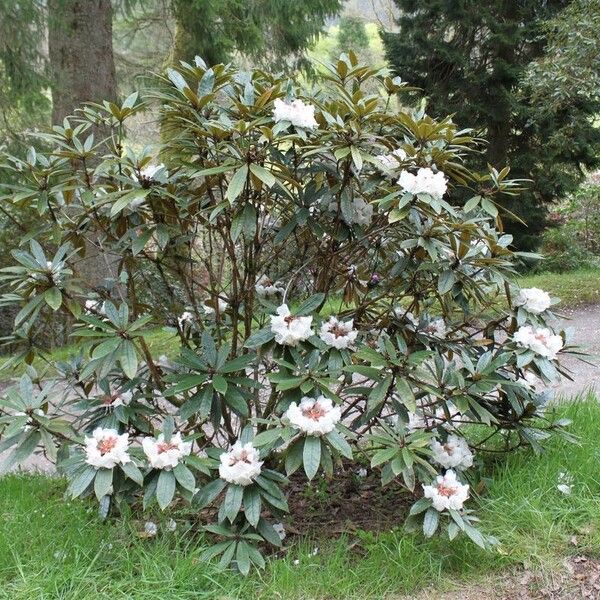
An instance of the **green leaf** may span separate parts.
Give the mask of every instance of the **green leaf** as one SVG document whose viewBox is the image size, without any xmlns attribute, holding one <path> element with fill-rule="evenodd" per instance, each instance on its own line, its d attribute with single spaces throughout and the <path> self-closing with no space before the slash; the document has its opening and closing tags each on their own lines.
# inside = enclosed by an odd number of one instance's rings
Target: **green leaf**
<svg viewBox="0 0 600 600">
<path fill-rule="evenodd" d="M 352 450 L 349 444 L 337 430 L 333 430 L 325 436 L 325 437 L 332 447 L 343 456 L 347 458 L 352 459 Z"/>
<path fill-rule="evenodd" d="M 163 470 L 159 474 L 156 490 L 156 495 L 159 507 L 163 510 L 170 504 L 174 496 L 176 487 L 176 480 L 174 475 L 171 471 Z"/>
<path fill-rule="evenodd" d="M 266 430 L 256 435 L 253 441 L 253 445 L 258 448 L 259 447 L 268 445 L 272 443 L 278 439 L 281 435 L 282 430 L 279 428 L 273 428 L 275 429 Z"/>
<path fill-rule="evenodd" d="M 113 217 L 134 201 L 145 198 L 149 194 L 151 190 L 139 188 L 131 191 L 125 194 L 116 201 L 112 206 L 110 215 Z"/>
<path fill-rule="evenodd" d="M 319 437 L 313 436 L 307 436 L 304 443 L 303 456 L 303 463 L 305 472 L 309 480 L 312 480 L 318 471 L 321 459 L 321 441 Z"/>
<path fill-rule="evenodd" d="M 247 178 L 248 174 L 248 165 L 245 164 L 237 170 L 232 177 L 228 186 L 226 193 L 226 199 L 232 203 L 242 192 L 244 188 Z"/>
<path fill-rule="evenodd" d="M 272 340 L 275 336 L 270 327 L 269 326 L 256 332 L 249 337 L 244 344 L 244 347 L 249 348 L 254 348 L 259 347 L 263 345 Z"/>
<path fill-rule="evenodd" d="M 47 289 L 44 293 L 44 298 L 47 304 L 55 311 L 61 306 L 62 302 L 62 294 L 59 288 L 54 287 Z"/>
<path fill-rule="evenodd" d="M 195 478 L 192 472 L 183 463 L 179 463 L 174 467 L 173 472 L 178 483 L 185 489 L 189 491 L 194 492 L 196 488 Z"/>
<path fill-rule="evenodd" d="M 226 394 L 228 386 L 227 381 L 222 376 L 218 375 L 214 375 L 212 383 L 213 386 L 216 391 L 222 394 Z"/>
<path fill-rule="evenodd" d="M 224 501 L 223 507 L 225 516 L 229 519 L 230 522 L 233 522 L 240 510 L 242 504 L 244 492 L 244 488 L 245 487 L 233 484 L 229 484 Z"/>
<path fill-rule="evenodd" d="M 41 437 L 39 431 L 33 430 L 26 436 L 18 447 L 10 454 L 6 458 L 0 466 L 0 475 L 1 475 L 8 471 L 10 468 L 19 464 L 28 458 L 33 452 L 39 444 Z"/>
<path fill-rule="evenodd" d="M 362 169 L 363 165 L 363 159 L 360 150 L 354 146 L 351 146 L 351 151 L 352 159 L 356 169 L 359 173 Z"/>
<path fill-rule="evenodd" d="M 441 273 L 438 279 L 438 293 L 442 295 L 450 291 L 456 281 L 456 278 L 452 270 L 448 270 Z"/>
<path fill-rule="evenodd" d="M 92 467 L 87 467 L 78 472 L 76 476 L 71 481 L 67 489 L 67 493 L 73 498 L 80 496 L 91 484 L 96 474 L 96 470 Z"/>
<path fill-rule="evenodd" d="M 219 369 L 219 373 L 229 373 L 241 370 L 248 366 L 255 358 L 255 354 L 244 354 L 246 355 L 241 355 L 228 362 Z"/>
<path fill-rule="evenodd" d="M 207 379 L 208 376 L 205 373 L 200 375 L 186 375 L 178 378 L 174 386 L 164 391 L 164 396 L 168 397 L 199 386 L 203 384 Z"/>
<path fill-rule="evenodd" d="M 103 497 L 112 493 L 113 475 L 113 469 L 100 468 L 96 472 L 94 482 L 94 491 L 96 496 L 98 500 L 101 500 Z"/>
<path fill-rule="evenodd" d="M 217 479 L 204 486 L 194 498 L 193 503 L 199 509 L 201 509 L 208 505 L 215 500 L 226 486 L 227 482 L 221 479 Z"/>
<path fill-rule="evenodd" d="M 250 568 L 250 564 L 248 548 L 248 544 L 243 541 L 239 541 L 237 547 L 236 554 L 236 558 L 237 566 L 239 570 L 242 575 L 248 575 Z"/>
<path fill-rule="evenodd" d="M 243 502 L 244 508 L 244 513 L 247 521 L 254 527 L 256 527 L 260 518 L 261 508 L 261 502 L 260 495 L 256 486 L 257 485 L 249 485 L 244 490 Z"/>
<path fill-rule="evenodd" d="M 257 529 L 259 533 L 266 541 L 275 546 L 279 547 L 283 544 L 279 535 L 268 521 L 263 518 L 261 518 L 258 524 Z"/>
<path fill-rule="evenodd" d="M 183 91 L 184 89 L 189 88 L 183 76 L 177 71 L 171 68 L 167 69 L 167 75 L 169 79 L 175 86 L 179 91 Z"/>
<path fill-rule="evenodd" d="M 286 473 L 289 475 L 296 471 L 302 464 L 303 460 L 303 444 L 301 439 L 291 445 L 287 450 L 285 460 L 285 465 Z"/>
<path fill-rule="evenodd" d="M 144 478 L 142 473 L 138 467 L 131 461 L 130 462 L 123 464 L 121 468 L 127 477 L 132 480 L 136 483 L 141 486 L 143 485 L 143 480 Z"/>
<path fill-rule="evenodd" d="M 302 316 L 303 315 L 308 315 L 315 311 L 323 302 L 325 298 L 325 294 L 319 293 L 310 297 L 306 300 L 294 311 L 293 310 L 294 315 Z"/>
<path fill-rule="evenodd" d="M 253 174 L 270 188 L 276 183 L 276 179 L 271 172 L 256 164 L 250 164 L 250 170 Z"/>
<path fill-rule="evenodd" d="M 122 344 L 119 356 L 119 360 L 124 373 L 129 379 L 133 379 L 137 373 L 138 363 L 137 355 L 134 344 L 128 340 L 124 340 Z"/>
<path fill-rule="evenodd" d="M 387 377 L 375 386 L 369 395 L 368 402 L 368 411 L 376 411 L 381 405 L 386 397 L 389 388 L 392 382 L 391 376 L 387 376 Z"/>
<path fill-rule="evenodd" d="M 423 523 L 423 532 L 426 537 L 430 537 L 434 534 L 438 527 L 439 521 L 439 512 L 433 508 L 429 508 L 425 513 Z"/>
</svg>

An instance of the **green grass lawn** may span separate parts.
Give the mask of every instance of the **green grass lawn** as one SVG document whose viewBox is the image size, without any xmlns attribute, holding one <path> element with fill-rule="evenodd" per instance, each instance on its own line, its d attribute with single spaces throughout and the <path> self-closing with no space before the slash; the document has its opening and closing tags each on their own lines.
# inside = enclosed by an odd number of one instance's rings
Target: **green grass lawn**
<svg viewBox="0 0 600 600">
<path fill-rule="evenodd" d="M 517 280 L 522 287 L 538 287 L 561 299 L 560 307 L 572 307 L 600 302 L 600 269 L 581 269 L 563 273 L 543 273 L 521 277 Z"/>
<path fill-rule="evenodd" d="M 177 533 L 160 533 L 156 538 L 142 539 L 137 535 L 143 523 L 124 518 L 104 523 L 97 520 L 94 506 L 83 501 L 67 502 L 63 499 L 64 482 L 37 476 L 8 476 L 0 481 L 0 598 L 14 600 L 59 599 L 63 600 L 132 599 L 168 600 L 261 598 L 270 599 L 381 599 L 412 592 L 428 585 L 448 586 L 450 581 L 476 579 L 511 566 L 527 563 L 530 568 L 551 569 L 562 557 L 577 553 L 600 557 L 600 481 L 598 440 L 600 436 L 600 405 L 594 397 L 565 404 L 559 411 L 573 421 L 572 430 L 581 440 L 577 446 L 556 439 L 539 458 L 525 451 L 487 467 L 488 489 L 478 502 L 484 530 L 500 539 L 500 546 L 487 553 L 465 540 L 424 539 L 417 535 L 406 535 L 400 527 L 403 516 L 398 514 L 399 529 L 381 534 L 351 533 L 337 539 L 323 531 L 323 539 L 293 543 L 285 556 L 270 559 L 265 571 L 255 572 L 245 579 L 232 572 L 219 572 L 214 565 L 199 561 L 203 540 L 181 528 Z M 556 487 L 560 471 L 572 474 L 574 486 L 571 496 L 560 493 Z M 154 513 L 144 516 L 160 523 L 170 517 Z M 572 545 L 571 536 L 576 535 L 578 547 Z"/>
</svg>

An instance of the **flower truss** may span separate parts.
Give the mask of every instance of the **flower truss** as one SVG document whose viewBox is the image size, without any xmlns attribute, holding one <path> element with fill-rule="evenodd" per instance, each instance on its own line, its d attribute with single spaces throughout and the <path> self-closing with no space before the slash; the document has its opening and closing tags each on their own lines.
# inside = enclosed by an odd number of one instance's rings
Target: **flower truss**
<svg viewBox="0 0 600 600">
<path fill-rule="evenodd" d="M 164 511 L 187 506 L 214 541 L 203 557 L 226 567 L 233 563 L 243 573 L 264 565 L 263 552 L 283 544 L 289 476 L 297 481 L 334 480 L 341 471 L 378 473 L 384 486 L 394 483 L 419 496 L 405 523 L 429 536 L 444 530 L 451 538 L 464 533 L 483 548 L 493 542 L 477 530 L 475 482 L 490 450 L 540 447 L 552 433 L 568 437 L 564 422 L 554 419 L 544 387 L 566 373 L 559 360 L 569 350 L 552 314 L 553 301 L 540 289 L 519 290 L 512 280 L 515 263 L 511 236 L 503 232 L 497 194 L 518 194 L 519 183 L 508 179 L 508 169 L 473 172 L 463 160 L 480 143 L 447 119 L 435 120 L 420 110 L 396 110 L 391 98 L 412 88 L 383 69 L 361 64 L 351 52 L 329 67 L 315 91 L 264 71 L 244 73 L 229 65 L 206 65 L 200 58 L 167 71 L 157 90 L 147 92 L 160 103 L 162 145 L 136 150 L 125 137 L 130 118 L 137 118 L 147 104 L 136 92 L 120 103 L 91 104 L 43 137 L 43 149 L 31 148 L 24 157 L 2 156 L 5 201 L 38 212 L 37 238 L 11 252 L 16 263 L 0 271 L 4 304 L 16 306 L 11 356 L 4 367 L 26 373 L 0 396 L 0 474 L 39 451 L 55 462 L 67 479 L 69 495 L 96 497 L 104 519 L 127 506 L 141 513 L 156 503 Z M 57 362 L 39 344 L 50 324 L 68 323 L 79 353 L 72 359 Z M 30 366 L 37 356 L 54 367 L 50 379 Z M 153 537 L 160 530 L 147 516 L 139 515 Z M 101 253 L 89 268 L 86 247 Z M 107 136 L 92 136 L 100 123 Z"/>
</svg>

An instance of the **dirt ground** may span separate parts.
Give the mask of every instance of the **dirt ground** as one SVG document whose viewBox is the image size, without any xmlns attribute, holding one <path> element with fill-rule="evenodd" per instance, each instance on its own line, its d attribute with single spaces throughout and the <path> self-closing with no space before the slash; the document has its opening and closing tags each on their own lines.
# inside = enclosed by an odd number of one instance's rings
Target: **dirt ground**
<svg viewBox="0 0 600 600">
<path fill-rule="evenodd" d="M 444 592 L 437 589 L 426 590 L 418 595 L 397 597 L 393 600 L 600 600 L 600 561 L 583 556 L 576 556 L 566 560 L 561 567 L 551 572 L 542 572 L 526 570 L 507 572 L 487 578 L 477 583 L 456 584 L 449 590 Z"/>
</svg>

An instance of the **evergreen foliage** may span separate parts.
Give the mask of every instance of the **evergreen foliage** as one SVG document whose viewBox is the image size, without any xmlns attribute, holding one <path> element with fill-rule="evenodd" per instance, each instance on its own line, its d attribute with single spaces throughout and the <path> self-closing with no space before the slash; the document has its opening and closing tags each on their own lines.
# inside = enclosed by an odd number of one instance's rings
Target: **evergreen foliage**
<svg viewBox="0 0 600 600">
<path fill-rule="evenodd" d="M 411 0 L 394 0 L 401 12 L 399 33 L 383 33 L 387 56 L 394 70 L 404 79 L 421 88 L 428 101 L 428 108 L 433 115 L 452 113 L 457 124 L 480 123 L 489 142 L 484 153 L 472 160 L 475 164 L 487 161 L 494 165 L 510 165 L 512 177 L 531 180 L 528 193 L 516 200 L 506 199 L 504 206 L 526 222 L 526 227 L 513 218 L 508 219 L 508 230 L 515 235 L 515 242 L 523 249 L 535 248 L 539 241 L 539 234 L 544 227 L 547 204 L 576 189 L 584 175 L 584 169 L 597 166 L 600 147 L 600 131 L 591 123 L 599 108 L 598 98 L 593 95 L 578 96 L 561 103 L 552 102 L 548 95 L 533 94 L 529 66 L 545 56 L 549 36 L 548 19 L 561 17 L 561 11 L 573 3 L 560 0 L 509 2 L 461 0 L 454 2 L 433 0 L 425 4 Z M 588 6 L 592 14 L 599 11 L 597 2 Z M 567 79 L 564 88 L 577 83 Z M 538 64 L 538 72 L 547 63 Z"/>
</svg>

